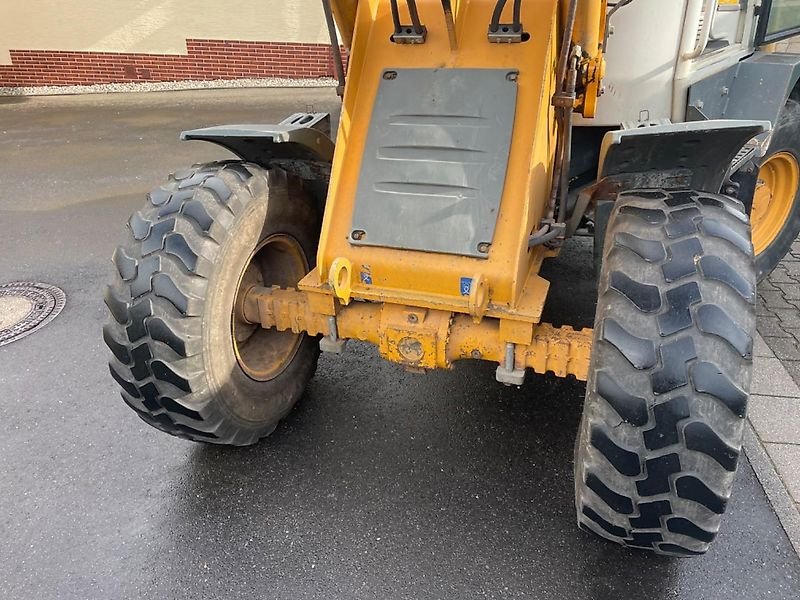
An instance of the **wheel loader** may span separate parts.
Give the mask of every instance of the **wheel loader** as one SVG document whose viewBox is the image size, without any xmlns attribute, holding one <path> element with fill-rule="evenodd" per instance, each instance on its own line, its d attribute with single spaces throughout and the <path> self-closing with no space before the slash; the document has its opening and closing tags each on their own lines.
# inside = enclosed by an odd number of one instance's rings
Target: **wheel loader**
<svg viewBox="0 0 800 600">
<path fill-rule="evenodd" d="M 342 353 L 349 339 L 374 343 L 382 357 L 415 372 L 451 367 L 458 360 L 494 361 L 499 384 L 522 386 L 527 370 L 586 381 L 586 398 L 575 446 L 575 500 L 578 526 L 622 545 L 674 556 L 702 555 L 716 536 L 730 496 L 741 448 L 752 369 L 756 285 L 779 261 L 800 231 L 800 56 L 776 52 L 773 44 L 800 31 L 799 0 L 408 0 L 322 0 L 343 102 L 337 132 L 332 133 L 330 114 L 297 113 L 278 124 L 222 125 L 184 132 L 181 139 L 214 142 L 239 157 L 176 171 L 128 222 L 126 241 L 112 254 L 116 271 L 105 297 L 110 314 L 103 336 L 112 353 L 109 371 L 122 389 L 122 398 L 145 422 L 169 434 L 200 442 L 247 446 L 270 434 L 303 394 L 321 352 Z M 565 282 L 540 276 L 541 265 L 575 235 L 594 237 L 598 306 L 593 330 L 542 323 L 549 288 Z"/>
</svg>

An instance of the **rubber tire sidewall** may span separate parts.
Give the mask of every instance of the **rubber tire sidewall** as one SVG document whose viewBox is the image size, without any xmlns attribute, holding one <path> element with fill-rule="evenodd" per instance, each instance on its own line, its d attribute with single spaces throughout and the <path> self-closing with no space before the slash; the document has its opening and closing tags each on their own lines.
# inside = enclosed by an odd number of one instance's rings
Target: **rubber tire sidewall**
<svg viewBox="0 0 800 600">
<path fill-rule="evenodd" d="M 744 407 L 735 413 L 705 377 L 700 387 L 692 366 L 705 364 L 747 398 L 752 370 L 752 336 L 755 329 L 755 284 L 747 296 L 703 268 L 702 258 L 711 257 L 728 265 L 746 281 L 754 284 L 754 269 L 744 208 L 737 200 L 702 192 L 635 190 L 621 193 L 609 219 L 604 249 L 585 402 L 575 446 L 575 495 L 579 526 L 617 543 L 673 556 L 687 556 L 705 552 L 716 534 L 731 493 L 744 429 Z M 749 336 L 750 349 L 739 349 L 700 318 L 697 312 L 701 306 L 712 306 L 726 313 L 730 321 Z M 703 495 L 678 491 L 678 480 L 697 481 L 721 498 L 722 511 L 703 507 Z M 636 353 L 635 341 L 652 343 L 652 364 L 637 367 L 623 350 Z M 616 457 L 636 455 L 638 473 L 625 472 L 609 450 L 603 450 L 603 438 L 621 452 Z M 657 287 L 659 307 L 639 306 L 631 291 Z M 699 425 L 708 429 L 705 446 L 688 443 L 685 428 Z M 668 369 L 679 375 L 669 389 L 655 390 L 653 376 Z M 660 320 L 685 311 L 690 320 L 664 334 Z M 621 232 L 649 243 L 650 257 L 615 237 Z M 678 260 L 693 262 L 695 270 L 668 277 L 664 267 Z M 622 347 L 606 336 L 606 327 L 613 319 L 630 338 L 617 338 L 626 344 Z M 689 339 L 693 356 L 670 358 L 667 350 Z M 732 470 L 712 455 L 722 447 L 736 452 Z M 638 210 L 663 212 L 660 222 L 623 212 L 628 205 Z M 693 238 L 699 242 L 700 254 L 672 254 L 674 250 Z M 599 373 L 604 372 L 621 391 L 600 393 Z M 688 301 L 669 294 L 694 284 L 698 299 Z M 666 489 L 643 491 L 638 486 L 652 478 L 666 482 Z M 678 528 L 687 521 L 703 536 L 688 536 L 685 527 L 674 530 L 668 526 L 676 518 Z M 617 406 L 647 410 L 645 420 L 638 420 Z M 665 445 L 651 436 L 652 447 L 646 436 L 675 434 Z M 716 234 L 707 232 L 704 223 L 717 222 Z M 628 503 L 628 510 L 617 508 L 608 500 Z M 613 288 L 611 284 L 613 273 L 624 275 Z M 592 439 L 595 433 L 601 434 L 599 446 Z M 664 195 L 657 206 L 653 193 Z M 661 245 L 660 253 L 652 248 L 654 241 Z M 658 464 L 668 457 L 671 467 Z M 595 487 L 589 483 L 588 474 L 594 475 Z M 676 407 L 686 402 L 686 414 Z M 659 513 L 654 519 L 648 509 Z"/>
<path fill-rule="evenodd" d="M 767 248 L 755 257 L 756 270 L 758 282 L 763 280 L 777 265 L 791 248 L 792 244 L 800 233 L 800 189 L 798 189 L 788 219 L 778 235 Z M 790 153 L 800 164 L 800 103 L 790 98 L 779 116 L 768 152 L 759 162 L 758 167 L 762 165 L 772 156 L 780 152 Z"/>
<path fill-rule="evenodd" d="M 287 234 L 294 238 L 302 247 L 310 268 L 314 266 L 318 237 L 318 217 L 309 197 L 299 198 L 272 192 L 283 187 L 271 185 L 275 178 L 286 178 L 284 172 L 273 170 L 269 172 L 254 173 L 254 177 L 264 176 L 270 179 L 270 187 L 263 193 L 257 193 L 236 218 L 222 247 L 215 260 L 214 274 L 210 277 L 202 325 L 205 374 L 211 395 L 219 408 L 229 420 L 242 429 L 254 430 L 262 438 L 289 412 L 315 370 L 319 351 L 318 338 L 303 333 L 300 345 L 285 370 L 269 381 L 256 381 L 247 376 L 238 364 L 234 350 L 231 325 L 232 309 L 243 269 L 258 243 L 272 234 Z M 252 165 L 247 165 L 251 170 L 257 171 Z"/>
</svg>

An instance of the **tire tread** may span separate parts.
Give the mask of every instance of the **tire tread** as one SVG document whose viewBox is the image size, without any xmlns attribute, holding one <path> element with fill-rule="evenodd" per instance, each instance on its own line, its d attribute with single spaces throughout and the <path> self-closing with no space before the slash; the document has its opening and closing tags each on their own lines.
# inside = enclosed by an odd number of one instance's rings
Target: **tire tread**
<svg viewBox="0 0 800 600">
<path fill-rule="evenodd" d="M 123 400 L 147 423 L 160 430 L 185 439 L 235 445 L 251 444 L 272 432 L 278 422 L 268 423 L 259 429 L 239 427 L 214 404 L 202 375 L 202 313 L 204 299 L 217 252 L 228 235 L 228 227 L 254 197 L 258 186 L 266 186 L 266 172 L 258 166 L 236 161 L 224 161 L 191 167 L 173 174 L 168 183 L 149 192 L 145 207 L 132 215 L 128 222 L 129 240 L 114 252 L 115 278 L 105 291 L 105 301 L 111 317 L 103 327 L 103 337 L 112 354 L 109 365 L 111 375 L 121 387 Z M 306 381 L 290 382 L 296 396 L 301 393 Z M 314 353 L 311 373 L 317 365 Z"/>
<path fill-rule="evenodd" d="M 729 499 L 740 450 L 752 364 L 752 333 L 755 323 L 755 271 L 744 205 L 734 199 L 706 192 L 646 190 L 621 193 L 609 221 L 595 328 L 595 341 L 583 417 L 576 449 L 576 502 L 579 526 L 618 543 L 671 556 L 692 556 L 705 553 L 716 534 Z"/>
</svg>

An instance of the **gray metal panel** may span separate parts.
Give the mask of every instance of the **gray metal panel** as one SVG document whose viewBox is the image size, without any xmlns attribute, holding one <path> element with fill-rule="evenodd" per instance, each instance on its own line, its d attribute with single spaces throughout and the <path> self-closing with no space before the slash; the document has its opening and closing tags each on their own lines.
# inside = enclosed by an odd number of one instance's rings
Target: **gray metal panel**
<svg viewBox="0 0 800 600">
<path fill-rule="evenodd" d="M 731 97 L 730 92 L 733 86 L 739 67 L 738 63 L 732 67 L 710 76 L 692 85 L 689 89 L 686 120 L 699 121 L 710 119 L 719 119 L 723 118 Z"/>
<path fill-rule="evenodd" d="M 774 124 L 780 111 L 783 107 L 797 79 L 797 74 L 800 67 L 800 56 L 796 55 L 758 52 L 742 62 L 733 87 L 731 101 L 724 117 L 734 119 L 757 119 L 768 120 Z"/>
<path fill-rule="evenodd" d="M 438 252 L 486 258 L 486 253 L 478 250 L 479 245 L 492 242 L 505 179 L 517 97 L 516 71 L 508 69 L 400 69 L 384 73 L 374 106 L 357 189 L 351 231 L 365 232 L 349 239 L 354 244 Z"/>
<path fill-rule="evenodd" d="M 774 124 L 789 95 L 800 76 L 800 55 L 775 53 L 756 52 L 751 56 L 732 67 L 696 83 L 689 88 L 688 107 L 696 109 L 708 119 L 733 119 L 766 120 Z"/>
</svg>

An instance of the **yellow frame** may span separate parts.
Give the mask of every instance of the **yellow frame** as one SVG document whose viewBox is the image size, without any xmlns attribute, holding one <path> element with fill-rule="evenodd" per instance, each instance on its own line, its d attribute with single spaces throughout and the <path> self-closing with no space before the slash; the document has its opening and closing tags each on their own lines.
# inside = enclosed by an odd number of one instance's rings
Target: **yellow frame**
<svg viewBox="0 0 800 600">
<path fill-rule="evenodd" d="M 383 357 L 413 369 L 448 368 L 456 359 L 477 358 L 499 362 L 498 380 L 514 384 L 526 368 L 586 379 L 590 360 L 591 330 L 575 331 L 539 323 L 550 283 L 538 275 L 543 259 L 557 252 L 540 245 L 529 250 L 528 239 L 546 214 L 553 172 L 557 130 L 552 102 L 565 16 L 570 0 L 524 0 L 521 19 L 530 38 L 522 43 L 490 44 L 486 33 L 497 0 L 452 0 L 457 42 L 452 46 L 441 0 L 416 0 L 420 16 L 428 31 L 425 44 L 394 44 L 390 38 L 394 30 L 389 0 L 331 0 L 331 7 L 350 55 L 347 80 L 316 267 L 298 285 L 299 291 L 261 288 L 250 289 L 243 304 L 243 318 L 249 323 L 323 336 L 330 351 L 340 351 L 342 339 L 353 338 L 377 344 Z M 518 71 L 518 91 L 505 182 L 492 245 L 486 259 L 411 250 L 352 245 L 348 242 L 361 164 L 382 72 L 402 68 L 499 68 Z M 591 51 L 581 54 L 580 70 L 584 93 L 574 104 L 587 117 L 593 112 L 603 67 L 600 43 L 605 24 L 606 0 L 579 0 L 571 42 Z M 461 296 L 461 278 L 472 278 L 470 296 Z"/>
<path fill-rule="evenodd" d="M 301 289 L 318 292 L 328 289 L 331 266 L 338 260 L 353 266 L 348 274 L 350 293 L 356 298 L 470 313 L 470 299 L 460 295 L 460 278 L 467 277 L 484 282 L 489 301 L 484 312 L 487 316 L 512 316 L 528 322 L 538 322 L 549 284 L 538 276 L 538 267 L 549 251 L 542 247 L 528 250 L 527 239 L 544 214 L 550 184 L 556 133 L 550 99 L 553 93 L 558 31 L 558 0 L 526 0 L 523 4 L 523 21 L 532 38 L 522 44 L 492 44 L 487 41 L 487 29 L 496 0 L 464 0 L 454 4 L 458 48 L 451 51 L 441 0 L 417 0 L 419 14 L 428 29 L 427 42 L 419 45 L 395 44 L 389 40 L 393 30 L 389 0 L 360 0 L 353 23 L 348 75 L 318 256 L 318 268 L 300 284 Z M 348 238 L 361 162 L 381 73 L 388 68 L 505 68 L 519 70 L 517 106 L 505 184 L 492 247 L 486 260 L 425 252 L 349 245 Z M 352 15 L 353 2 L 334 2 L 334 15 Z M 363 270 L 371 275 L 372 285 L 361 284 L 359 275 Z M 346 19 L 339 26 L 346 40 L 351 30 Z"/>
</svg>

